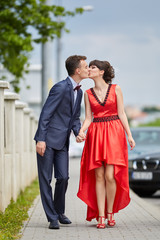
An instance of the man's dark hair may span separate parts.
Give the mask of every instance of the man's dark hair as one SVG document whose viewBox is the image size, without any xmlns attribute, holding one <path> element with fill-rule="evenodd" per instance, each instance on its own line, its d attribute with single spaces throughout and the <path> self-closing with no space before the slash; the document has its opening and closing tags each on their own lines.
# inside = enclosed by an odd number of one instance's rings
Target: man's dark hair
<svg viewBox="0 0 160 240">
<path fill-rule="evenodd" d="M 87 59 L 86 56 L 74 55 L 69 57 L 68 57 L 65 62 L 65 65 L 69 76 L 71 76 L 75 74 L 75 70 L 80 66 L 80 62 L 81 60 L 85 60 Z"/>
</svg>

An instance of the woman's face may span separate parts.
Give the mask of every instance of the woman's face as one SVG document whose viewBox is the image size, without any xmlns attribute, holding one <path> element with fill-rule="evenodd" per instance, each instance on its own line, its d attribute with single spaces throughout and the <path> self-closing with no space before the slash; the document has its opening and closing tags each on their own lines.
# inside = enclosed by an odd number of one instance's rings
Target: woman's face
<svg viewBox="0 0 160 240">
<path fill-rule="evenodd" d="M 92 64 L 89 68 L 89 78 L 93 78 L 92 79 L 99 77 L 102 77 L 104 71 L 99 69 L 97 66 L 93 65 Z"/>
</svg>

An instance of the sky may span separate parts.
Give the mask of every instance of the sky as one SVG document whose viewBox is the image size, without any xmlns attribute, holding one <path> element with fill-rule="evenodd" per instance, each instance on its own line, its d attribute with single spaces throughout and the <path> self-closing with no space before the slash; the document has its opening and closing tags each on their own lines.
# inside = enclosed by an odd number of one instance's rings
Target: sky
<svg viewBox="0 0 160 240">
<path fill-rule="evenodd" d="M 74 17 L 66 17 L 66 26 L 70 31 L 69 35 L 63 31 L 61 41 L 61 79 L 65 79 L 67 75 L 64 63 L 68 56 L 76 54 L 87 56 L 87 63 L 94 59 L 105 60 L 109 61 L 115 70 L 115 78 L 112 83 L 120 85 L 123 92 L 125 105 L 133 105 L 137 106 L 150 105 L 160 105 L 160 13 L 159 15 L 160 4 L 160 0 L 110 0 L 78 0 L 52 0 L 53 4 L 61 4 L 68 10 L 72 10 L 77 7 L 82 7 L 88 5 L 92 6 L 93 10 Z M 53 40 L 53 45 L 50 57 L 53 64 L 53 81 L 56 82 L 56 52 L 57 42 Z M 40 46 L 35 46 L 35 48 L 31 55 L 31 63 L 35 64 L 39 64 L 41 60 Z M 87 79 L 82 81 L 82 89 L 85 90 L 93 86 L 93 80 Z"/>
</svg>

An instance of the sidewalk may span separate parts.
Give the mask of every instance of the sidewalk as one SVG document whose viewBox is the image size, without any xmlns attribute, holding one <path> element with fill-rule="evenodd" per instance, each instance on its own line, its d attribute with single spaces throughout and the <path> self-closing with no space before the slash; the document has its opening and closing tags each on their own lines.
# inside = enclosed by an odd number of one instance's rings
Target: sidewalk
<svg viewBox="0 0 160 240">
<path fill-rule="evenodd" d="M 89 222 L 85 221 L 86 215 L 86 206 L 81 200 L 77 198 L 76 194 L 78 189 L 79 170 L 80 164 L 80 160 L 74 159 L 70 161 L 70 177 L 66 200 L 66 215 L 71 219 L 72 223 L 71 225 L 61 225 L 59 230 L 51 230 L 47 228 L 49 224 L 46 219 L 41 203 L 40 196 L 35 200 L 34 205 L 30 210 L 29 213 L 30 218 L 25 224 L 22 232 L 22 236 L 21 240 L 60 240 L 58 239 L 65 240 L 102 240 L 100 239 L 121 240 L 123 239 L 128 240 L 144 240 L 142 239 L 149 240 L 156 240 L 160 239 L 160 210 L 152 205 L 147 203 L 132 192 L 131 193 L 131 202 L 128 207 L 121 211 L 117 214 L 115 214 L 116 224 L 115 228 L 97 229 L 96 226 L 96 220 Z"/>
</svg>

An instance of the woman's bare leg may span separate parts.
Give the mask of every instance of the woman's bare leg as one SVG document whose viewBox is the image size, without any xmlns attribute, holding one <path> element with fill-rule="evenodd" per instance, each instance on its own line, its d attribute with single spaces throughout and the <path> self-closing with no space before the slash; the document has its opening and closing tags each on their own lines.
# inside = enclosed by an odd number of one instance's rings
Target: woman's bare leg
<svg viewBox="0 0 160 240">
<path fill-rule="evenodd" d="M 105 197 L 106 193 L 104 192 L 106 192 L 105 187 L 105 170 L 104 166 L 100 166 L 102 167 L 95 169 L 96 185 L 96 189 L 97 201 L 99 213 L 99 216 L 105 216 Z"/>
<path fill-rule="evenodd" d="M 105 173 L 106 187 L 107 203 L 107 211 L 108 213 L 112 213 L 113 211 L 113 206 L 115 198 L 116 190 L 116 181 L 114 177 L 114 165 L 109 165 L 107 164 L 105 169 Z M 110 217 L 108 214 L 108 218 L 110 219 Z"/>
</svg>

